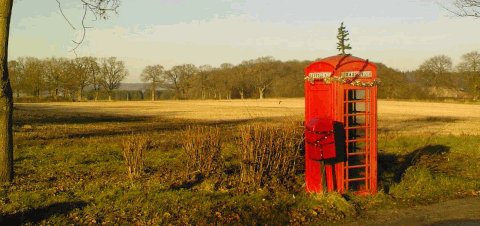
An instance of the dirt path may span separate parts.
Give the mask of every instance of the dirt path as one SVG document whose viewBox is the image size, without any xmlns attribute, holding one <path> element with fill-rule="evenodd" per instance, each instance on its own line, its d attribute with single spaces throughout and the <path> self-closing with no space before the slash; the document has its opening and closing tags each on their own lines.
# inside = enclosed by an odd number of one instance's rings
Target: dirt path
<svg viewBox="0 0 480 226">
<path fill-rule="evenodd" d="M 424 206 L 418 206 L 410 209 L 388 210 L 380 210 L 376 213 L 374 215 L 373 219 L 348 223 L 343 226 L 375 225 L 452 225 L 480 225 L 480 197 L 474 197 L 472 198 L 467 198 L 447 201 Z"/>
</svg>

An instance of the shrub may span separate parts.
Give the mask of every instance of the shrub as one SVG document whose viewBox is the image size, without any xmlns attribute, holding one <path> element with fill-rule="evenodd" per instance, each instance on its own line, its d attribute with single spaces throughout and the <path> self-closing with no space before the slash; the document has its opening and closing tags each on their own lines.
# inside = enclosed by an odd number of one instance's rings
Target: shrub
<svg viewBox="0 0 480 226">
<path fill-rule="evenodd" d="M 293 178 L 296 171 L 296 167 L 299 161 L 300 156 L 298 147 L 301 142 L 301 137 L 304 130 L 299 130 L 293 126 L 279 127 L 281 126 L 253 125 L 247 125 L 240 128 L 240 137 L 237 142 L 240 148 L 241 169 L 240 180 L 242 182 L 257 186 L 261 186 L 269 181 L 282 183 L 289 179 Z"/>
<path fill-rule="evenodd" d="M 131 136 L 130 136 L 122 142 L 123 148 L 123 155 L 125 160 L 128 173 L 130 178 L 138 177 L 143 170 L 144 164 L 144 154 L 151 141 L 149 140 L 147 136 L 143 135 L 136 136 L 132 134 Z"/>
<path fill-rule="evenodd" d="M 222 147 L 222 141 L 219 128 L 201 127 L 196 128 L 188 128 L 185 132 L 182 148 L 187 157 L 186 160 L 186 165 L 187 175 L 194 173 L 199 173 L 203 176 L 206 176 L 214 172 L 218 169 L 222 168 L 223 164 L 221 153 Z"/>
</svg>

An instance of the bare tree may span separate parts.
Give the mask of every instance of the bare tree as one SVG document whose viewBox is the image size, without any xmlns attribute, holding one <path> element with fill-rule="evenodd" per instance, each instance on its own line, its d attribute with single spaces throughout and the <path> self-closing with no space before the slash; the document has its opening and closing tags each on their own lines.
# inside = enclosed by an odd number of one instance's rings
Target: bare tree
<svg viewBox="0 0 480 226">
<path fill-rule="evenodd" d="M 231 95 L 234 81 L 233 80 L 233 73 L 234 65 L 230 63 L 224 63 L 220 65 L 217 81 L 222 85 L 222 88 L 226 95 L 226 99 L 231 99 Z"/>
<path fill-rule="evenodd" d="M 89 83 L 93 85 L 94 93 L 95 97 L 94 98 L 95 101 L 98 101 L 98 96 L 101 86 L 101 82 L 100 84 L 101 78 L 101 68 L 98 62 L 96 57 L 86 57 L 85 60 L 87 70 L 89 79 Z"/>
<path fill-rule="evenodd" d="M 62 67 L 66 67 L 66 58 L 60 58 L 50 57 L 52 58 L 47 58 L 42 60 L 44 67 L 44 73 L 46 85 L 49 91 L 50 91 L 50 95 L 57 99 L 61 88 L 64 88 L 63 80 L 65 80 L 61 77 L 65 75 L 64 74 L 68 68 L 64 68 Z"/>
<path fill-rule="evenodd" d="M 261 57 L 255 60 L 252 69 L 252 73 L 250 73 L 252 77 L 252 81 L 255 86 L 258 90 L 259 94 L 259 99 L 263 99 L 266 91 L 274 84 L 277 73 L 276 68 L 278 63 L 273 57 L 269 56 L 267 57 Z"/>
<path fill-rule="evenodd" d="M 440 3 L 439 4 L 445 9 L 454 15 L 458 17 L 470 17 L 479 18 L 480 16 L 480 0 L 454 0 L 452 1 L 448 1 L 452 4 L 451 5 L 447 5 Z"/>
<path fill-rule="evenodd" d="M 120 85 L 122 80 L 128 75 L 128 71 L 125 67 L 124 61 L 117 61 L 116 57 L 111 57 L 109 58 L 102 58 L 101 63 L 101 71 L 102 71 L 100 83 L 108 93 L 109 102 L 111 99 L 113 90 L 117 89 Z"/>
<path fill-rule="evenodd" d="M 14 0 L 2 0 L 0 3 L 0 58 L 1 62 L 0 67 L 0 72 L 2 76 L 0 83 L 0 155 L 0 182 L 13 181 L 13 137 L 12 128 L 13 124 L 12 120 L 13 110 L 13 94 L 9 78 L 8 65 L 8 46 L 12 9 Z M 121 0 L 82 0 L 85 9 L 85 13 L 82 22 L 84 32 L 81 41 L 75 43 L 78 45 L 73 50 L 84 41 L 86 28 L 84 22 L 87 10 L 89 10 L 97 17 L 107 19 L 107 12 L 112 11 L 116 12 L 117 9 L 120 5 Z"/>
<path fill-rule="evenodd" d="M 233 69 L 233 87 L 237 89 L 240 95 L 241 100 L 242 98 L 243 100 L 245 96 L 245 92 L 252 86 L 251 77 L 249 74 L 253 65 L 253 61 L 251 60 L 249 61 L 244 61 Z"/>
<path fill-rule="evenodd" d="M 140 75 L 142 81 L 147 82 L 151 82 L 151 87 L 152 93 L 151 100 L 154 101 L 155 99 L 155 90 L 156 86 L 163 82 L 163 79 L 165 74 L 164 67 L 160 65 L 156 65 L 150 66 L 150 65 L 145 67 Z"/>
<path fill-rule="evenodd" d="M 17 97 L 18 98 L 23 88 L 21 83 L 24 83 L 23 70 L 22 66 L 18 61 L 14 60 L 9 60 L 8 63 L 9 74 L 12 88 L 14 93 L 16 93 Z"/>
<path fill-rule="evenodd" d="M 195 76 L 197 72 L 197 68 L 192 64 L 181 64 L 183 65 L 178 65 L 173 67 L 166 73 L 166 77 L 172 84 L 174 86 L 176 95 L 178 99 L 188 99 L 188 95 L 190 90 L 192 86 L 192 80 Z"/>
<path fill-rule="evenodd" d="M 425 81 L 426 79 L 426 83 L 432 85 L 437 88 L 442 87 L 449 87 L 451 84 L 451 75 L 450 73 L 452 69 L 452 62 L 451 58 L 445 55 L 437 55 L 433 57 L 426 60 L 419 68 L 420 74 Z"/>
<path fill-rule="evenodd" d="M 46 85 L 44 74 L 45 76 L 45 67 L 43 61 L 39 59 L 32 57 L 26 57 L 24 58 L 22 57 L 17 59 L 19 64 L 22 69 L 23 79 L 22 87 L 24 88 L 25 92 L 29 93 L 36 97 L 40 97 L 42 92 L 45 88 L 45 83 Z"/>
<path fill-rule="evenodd" d="M 457 66 L 457 70 L 466 77 L 466 81 L 468 82 L 468 85 L 474 99 L 475 100 L 477 100 L 479 95 L 480 87 L 480 55 L 479 51 L 473 51 L 462 55 L 462 59 L 461 63 Z"/>
<path fill-rule="evenodd" d="M 73 61 L 74 75 L 74 79 L 76 87 L 78 87 L 78 91 L 77 98 L 78 101 L 82 101 L 82 93 L 84 88 L 89 85 L 91 80 L 90 81 L 89 58 L 87 57 L 83 57 L 79 58 L 75 58 Z"/>
<path fill-rule="evenodd" d="M 211 86 L 209 79 L 211 77 L 211 73 L 213 69 L 214 68 L 210 65 L 206 64 L 207 65 L 203 65 L 199 66 L 198 71 L 198 73 L 196 77 L 196 84 L 199 86 L 201 94 L 201 99 L 206 99 L 207 97 L 207 90 L 212 87 Z"/>
</svg>

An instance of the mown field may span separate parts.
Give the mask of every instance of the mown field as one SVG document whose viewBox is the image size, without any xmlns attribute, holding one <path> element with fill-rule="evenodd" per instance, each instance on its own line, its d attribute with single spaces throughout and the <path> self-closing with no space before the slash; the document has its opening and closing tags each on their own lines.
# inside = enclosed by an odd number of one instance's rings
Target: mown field
<svg viewBox="0 0 480 226">
<path fill-rule="evenodd" d="M 378 102 L 378 142 L 379 191 L 377 195 L 364 197 L 351 194 L 308 194 L 304 192 L 302 129 L 304 99 L 265 99 L 267 100 L 116 102 L 49 103 L 21 103 L 15 105 L 14 121 L 15 161 L 15 182 L 1 185 L 0 194 L 0 222 L 12 224 L 67 225 L 116 225 L 175 225 L 230 224 L 239 225 L 318 224 L 331 225 L 369 217 L 377 209 L 400 208 L 462 197 L 480 196 L 480 105 L 385 101 Z M 263 157 L 262 164 L 252 162 L 252 155 Z"/>
</svg>

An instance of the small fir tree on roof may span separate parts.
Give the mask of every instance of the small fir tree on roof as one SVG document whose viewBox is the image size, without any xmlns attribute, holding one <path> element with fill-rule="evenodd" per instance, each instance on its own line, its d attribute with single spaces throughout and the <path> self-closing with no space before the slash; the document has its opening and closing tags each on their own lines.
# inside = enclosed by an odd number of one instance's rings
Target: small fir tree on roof
<svg viewBox="0 0 480 226">
<path fill-rule="evenodd" d="M 345 27 L 343 25 L 343 21 L 338 29 L 337 39 L 340 41 L 337 44 L 337 50 L 341 51 L 341 55 L 345 55 L 345 51 L 346 49 L 349 50 L 353 48 L 348 43 L 346 46 L 345 42 L 350 40 L 347 37 L 349 34 Z"/>
</svg>

